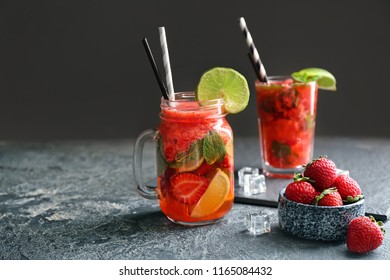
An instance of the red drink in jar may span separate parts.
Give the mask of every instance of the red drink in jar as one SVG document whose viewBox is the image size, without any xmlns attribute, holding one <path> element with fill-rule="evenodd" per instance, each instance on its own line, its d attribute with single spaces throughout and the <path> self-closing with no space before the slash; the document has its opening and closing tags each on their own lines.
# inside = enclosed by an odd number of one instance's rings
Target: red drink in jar
<svg viewBox="0 0 390 280">
<path fill-rule="evenodd" d="M 159 201 L 162 212 L 173 222 L 185 225 L 201 225 L 216 222 L 226 215 L 233 206 L 234 194 L 234 170 L 233 137 L 232 129 L 225 118 L 224 101 L 220 99 L 201 101 L 196 101 L 193 92 L 176 93 L 175 100 L 161 100 L 160 124 L 156 130 L 144 133 L 148 135 L 153 134 L 156 142 L 157 170 L 157 188 L 155 192 Z M 139 160 L 143 154 L 136 154 L 142 151 L 142 143 L 147 136 L 140 136 L 136 144 L 135 174 L 140 194 L 150 199 L 150 192 L 142 181 L 142 169 L 139 169 Z"/>
<path fill-rule="evenodd" d="M 203 102 L 194 101 L 192 94 L 183 93 L 176 102 L 163 100 L 161 106 L 161 122 L 158 130 L 157 161 L 158 173 L 158 197 L 160 201 L 160 207 L 167 217 L 173 221 L 184 224 L 201 224 L 213 222 L 223 217 L 232 207 L 234 198 L 233 155 L 232 151 L 233 143 L 232 129 L 226 120 L 221 100 L 201 101 Z"/>
<path fill-rule="evenodd" d="M 314 141 L 317 98 L 318 88 L 316 81 L 305 83 L 295 82 L 289 77 L 269 77 L 268 83 L 256 82 L 258 121 L 263 168 L 266 175 L 273 177 L 286 178 L 291 178 L 295 172 L 301 171 L 302 166 L 310 161 L 312 157 Z"/>
</svg>

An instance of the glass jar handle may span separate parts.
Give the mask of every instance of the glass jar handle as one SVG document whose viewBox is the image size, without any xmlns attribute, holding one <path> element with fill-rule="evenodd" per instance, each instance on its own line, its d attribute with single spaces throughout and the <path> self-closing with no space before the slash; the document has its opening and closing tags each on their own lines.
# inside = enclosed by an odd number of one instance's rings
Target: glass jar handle
<svg viewBox="0 0 390 280">
<path fill-rule="evenodd" d="M 137 190 L 140 195 L 145 198 L 150 199 L 156 199 L 157 195 L 155 191 L 156 187 L 150 186 L 145 185 L 142 172 L 142 162 L 144 146 L 145 142 L 150 139 L 154 139 L 157 130 L 149 129 L 142 132 L 137 138 L 134 145 L 133 164 L 133 172 L 134 176 L 137 186 Z"/>
</svg>

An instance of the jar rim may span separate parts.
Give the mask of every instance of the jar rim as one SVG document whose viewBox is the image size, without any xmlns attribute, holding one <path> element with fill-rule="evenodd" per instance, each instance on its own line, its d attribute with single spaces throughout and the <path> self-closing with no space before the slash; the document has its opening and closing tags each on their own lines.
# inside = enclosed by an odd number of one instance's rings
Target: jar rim
<svg viewBox="0 0 390 280">
<path fill-rule="evenodd" d="M 201 101 L 195 100 L 195 92 L 179 92 L 175 94 L 178 99 L 172 100 L 161 99 L 161 109 L 160 118 L 165 119 L 175 119 L 183 121 L 186 120 L 203 119 L 218 118 L 225 117 L 227 113 L 225 110 L 224 101 L 222 98 Z"/>
<path fill-rule="evenodd" d="M 210 100 L 196 100 L 195 96 L 195 92 L 191 91 L 185 91 L 183 92 L 179 92 L 175 93 L 175 100 L 168 100 L 161 97 L 161 109 L 173 108 L 176 110 L 182 111 L 203 110 L 214 110 L 220 108 L 223 112 L 223 108 L 225 103 L 223 98 L 218 98 Z"/>
</svg>

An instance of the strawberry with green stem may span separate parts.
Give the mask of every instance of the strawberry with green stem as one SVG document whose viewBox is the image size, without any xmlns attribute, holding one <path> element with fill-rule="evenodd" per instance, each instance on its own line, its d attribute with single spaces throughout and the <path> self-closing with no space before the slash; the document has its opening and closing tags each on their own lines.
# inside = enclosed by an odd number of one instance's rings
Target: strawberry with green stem
<svg viewBox="0 0 390 280">
<path fill-rule="evenodd" d="M 322 191 L 322 193 L 316 197 L 315 201 L 316 199 L 315 205 L 322 206 L 341 206 L 343 205 L 343 201 L 339 193 L 336 188 L 329 188 Z"/>
<path fill-rule="evenodd" d="M 363 198 L 363 195 L 360 187 L 358 183 L 353 179 L 347 175 L 345 174 L 340 174 L 342 175 L 338 175 L 333 184 L 334 187 L 336 187 L 342 198 L 346 203 L 350 203 L 355 202 Z"/>
<path fill-rule="evenodd" d="M 313 186 L 303 178 L 298 175 L 300 174 L 295 174 L 294 180 L 295 181 L 289 184 L 288 184 L 285 191 L 285 195 L 287 199 L 300 203 L 307 204 L 312 204 L 314 201 L 317 194 L 317 193 Z"/>
<path fill-rule="evenodd" d="M 337 173 L 337 168 L 334 162 L 329 159 L 325 156 L 320 156 L 319 158 L 315 159 L 311 162 L 305 166 L 305 169 L 302 176 L 310 178 L 309 180 L 317 191 L 321 192 L 326 189 L 331 188 L 337 176 L 336 171 Z"/>
<path fill-rule="evenodd" d="M 382 227 L 383 225 L 382 221 L 377 222 L 373 217 L 362 216 L 353 219 L 349 224 L 346 237 L 347 247 L 349 251 L 359 254 L 367 253 L 374 250 L 379 247 L 383 243 L 385 231 Z"/>
</svg>

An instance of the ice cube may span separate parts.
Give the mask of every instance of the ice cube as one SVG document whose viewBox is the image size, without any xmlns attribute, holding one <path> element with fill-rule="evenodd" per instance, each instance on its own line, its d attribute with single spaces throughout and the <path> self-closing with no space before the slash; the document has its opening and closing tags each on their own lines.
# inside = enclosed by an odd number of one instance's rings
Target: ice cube
<svg viewBox="0 0 390 280">
<path fill-rule="evenodd" d="M 265 176 L 261 174 L 255 174 L 257 175 L 250 174 L 246 174 L 244 177 L 244 193 L 253 195 L 255 194 L 264 193 L 266 190 Z"/>
<path fill-rule="evenodd" d="M 257 213 L 253 213 L 247 214 L 246 219 L 246 223 L 247 229 L 251 235 L 260 235 L 262 234 L 271 232 L 271 227 L 270 216 L 262 212 L 255 212 Z"/>
<path fill-rule="evenodd" d="M 259 172 L 258 168 L 248 167 L 242 167 L 238 172 L 238 177 L 239 185 L 240 187 L 244 187 L 244 176 L 247 174 L 258 175 L 259 173 Z"/>
</svg>

